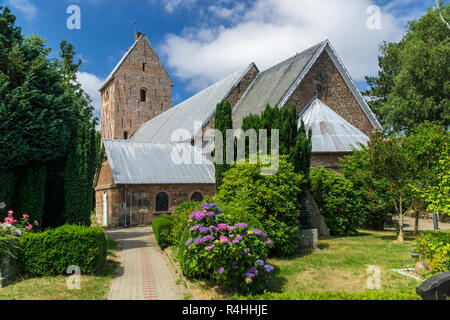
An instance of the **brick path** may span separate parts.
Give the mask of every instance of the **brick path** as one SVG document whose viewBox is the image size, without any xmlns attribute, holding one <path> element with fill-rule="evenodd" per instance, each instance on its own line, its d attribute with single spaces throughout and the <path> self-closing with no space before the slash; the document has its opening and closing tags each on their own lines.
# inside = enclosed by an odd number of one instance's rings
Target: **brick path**
<svg viewBox="0 0 450 320">
<path fill-rule="evenodd" d="M 118 273 L 111 286 L 108 296 L 108 300 L 183 300 L 183 294 L 182 288 L 176 284 L 176 278 L 172 270 L 159 250 L 153 233 L 151 227 L 140 228 L 122 229 L 107 231 L 107 235 L 112 239 L 119 242 L 121 246 L 119 253 L 121 260 L 121 264 L 118 270 Z"/>
</svg>

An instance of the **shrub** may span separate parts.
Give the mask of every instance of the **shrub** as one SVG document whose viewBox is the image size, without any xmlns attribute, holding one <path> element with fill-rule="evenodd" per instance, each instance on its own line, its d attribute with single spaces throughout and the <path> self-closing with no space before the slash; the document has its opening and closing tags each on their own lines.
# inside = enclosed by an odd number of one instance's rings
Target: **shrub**
<svg viewBox="0 0 450 320">
<path fill-rule="evenodd" d="M 259 164 L 239 164 L 235 165 L 225 174 L 223 183 L 219 192 L 215 197 L 220 201 L 224 203 L 233 203 L 251 214 L 260 221 L 264 229 L 274 244 L 270 253 L 273 255 L 288 255 L 294 253 L 298 246 L 299 240 L 299 231 L 301 204 L 300 202 L 301 186 L 305 181 L 302 174 L 295 174 L 293 165 L 287 161 L 287 156 L 280 156 L 279 167 L 277 174 L 271 175 L 265 175 L 261 174 L 262 166 Z"/>
<path fill-rule="evenodd" d="M 171 217 L 169 216 L 161 216 L 163 217 L 158 217 L 153 219 L 152 222 L 152 226 L 155 237 L 158 244 L 161 248 L 162 249 L 164 249 L 172 244 L 171 235 L 171 230 L 173 225 L 173 221 Z"/>
<path fill-rule="evenodd" d="M 267 292 L 261 295 L 240 297 L 235 295 L 231 300 L 421 300 L 421 297 L 415 293 L 408 290 L 402 290 L 398 291 L 390 290 L 383 291 L 373 290 L 368 291 L 355 293 L 350 293 L 342 291 L 338 292 L 314 292 L 310 293 L 306 292 L 286 293 L 269 293 Z"/>
<path fill-rule="evenodd" d="M 169 237 L 172 244 L 178 244 L 187 225 L 189 220 L 189 216 L 192 212 L 200 207 L 201 203 L 199 202 L 184 202 L 176 207 L 171 215 L 173 223 L 170 235 Z"/>
<path fill-rule="evenodd" d="M 351 236 L 357 234 L 357 228 L 360 222 L 360 215 L 364 208 L 357 194 L 354 190 L 351 182 L 347 180 L 344 176 L 331 169 L 317 168 L 313 168 L 310 175 L 311 179 L 311 191 L 314 198 L 317 203 L 322 214 L 325 218 L 326 222 L 331 234 L 335 236 Z"/>
<path fill-rule="evenodd" d="M 106 260 L 107 250 L 107 238 L 103 228 L 68 225 L 53 229 L 49 229 L 40 233 L 26 233 L 20 238 L 19 245 L 19 263 L 24 271 L 34 275 L 50 275 L 65 274 L 68 267 L 74 265 L 79 267 L 82 273 L 87 274 L 96 272 L 101 268 Z"/>
<path fill-rule="evenodd" d="M 261 230 L 251 229 L 244 223 L 239 223 L 232 226 L 227 225 L 221 209 L 214 204 L 203 204 L 200 210 L 195 210 L 190 216 L 190 222 L 187 226 L 183 241 L 180 245 L 179 256 L 180 263 L 183 273 L 188 277 L 208 280 L 245 292 L 257 292 L 263 289 L 265 281 L 273 270 L 273 267 L 264 262 L 267 256 L 271 242 Z"/>
<path fill-rule="evenodd" d="M 423 232 L 417 237 L 416 242 L 415 241 L 417 250 L 430 266 L 430 269 L 427 276 L 431 276 L 438 273 L 445 272 L 450 272 L 450 232 L 436 231 L 429 231 L 427 232 Z"/>
</svg>

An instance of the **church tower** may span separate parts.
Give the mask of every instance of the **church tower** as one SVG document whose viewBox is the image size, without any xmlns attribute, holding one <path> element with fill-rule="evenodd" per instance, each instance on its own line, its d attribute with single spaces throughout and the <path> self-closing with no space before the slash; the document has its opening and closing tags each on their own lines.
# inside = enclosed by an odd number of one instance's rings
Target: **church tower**
<svg viewBox="0 0 450 320">
<path fill-rule="evenodd" d="M 103 139 L 114 139 L 129 140 L 134 133 L 145 123 L 172 107 L 172 91 L 173 83 L 150 43 L 145 34 L 137 33 L 134 44 L 124 55 L 100 89 L 101 95 L 101 131 Z"/>
</svg>

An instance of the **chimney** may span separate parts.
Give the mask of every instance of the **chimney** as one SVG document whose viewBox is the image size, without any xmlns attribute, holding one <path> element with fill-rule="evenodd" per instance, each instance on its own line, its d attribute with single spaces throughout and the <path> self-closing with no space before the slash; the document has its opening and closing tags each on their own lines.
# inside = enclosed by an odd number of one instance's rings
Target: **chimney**
<svg viewBox="0 0 450 320">
<path fill-rule="evenodd" d="M 141 32 L 137 32 L 135 35 L 135 40 L 137 41 L 142 35 L 142 33 Z"/>
</svg>

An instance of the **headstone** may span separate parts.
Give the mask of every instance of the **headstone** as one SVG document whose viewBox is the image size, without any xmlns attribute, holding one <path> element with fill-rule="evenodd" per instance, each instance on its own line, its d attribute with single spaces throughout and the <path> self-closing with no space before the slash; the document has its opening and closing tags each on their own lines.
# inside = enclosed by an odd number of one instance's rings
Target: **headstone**
<svg viewBox="0 0 450 320">
<path fill-rule="evenodd" d="M 450 300 L 450 272 L 446 272 L 444 273 L 438 274 L 425 281 L 419 286 L 416 288 L 416 292 L 425 300 Z"/>
<path fill-rule="evenodd" d="M 301 198 L 302 210 L 300 217 L 301 228 L 307 230 L 314 229 L 318 229 L 318 235 L 327 237 L 330 236 L 330 233 L 326 223 L 323 215 L 321 214 L 317 204 L 308 189 L 303 190 Z"/>
<path fill-rule="evenodd" d="M 301 240 L 300 238 L 299 249 L 302 251 L 308 251 L 306 252 L 319 250 L 318 231 L 317 229 L 301 229 L 300 232 Z"/>
</svg>

